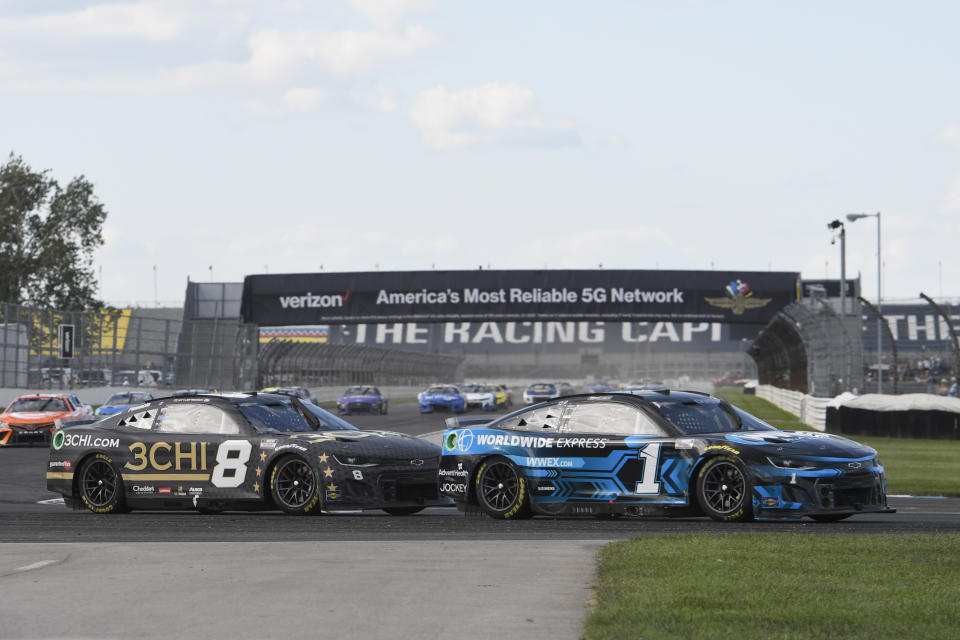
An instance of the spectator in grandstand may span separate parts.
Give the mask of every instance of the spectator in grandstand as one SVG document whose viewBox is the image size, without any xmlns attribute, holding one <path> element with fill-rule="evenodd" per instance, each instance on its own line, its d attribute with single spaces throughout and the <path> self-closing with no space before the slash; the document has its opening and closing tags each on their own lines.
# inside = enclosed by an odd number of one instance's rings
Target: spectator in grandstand
<svg viewBox="0 0 960 640">
<path fill-rule="evenodd" d="M 951 385 L 949 389 L 948 395 L 951 397 L 958 397 L 958 389 L 957 378 L 953 377 L 951 380 Z"/>
</svg>

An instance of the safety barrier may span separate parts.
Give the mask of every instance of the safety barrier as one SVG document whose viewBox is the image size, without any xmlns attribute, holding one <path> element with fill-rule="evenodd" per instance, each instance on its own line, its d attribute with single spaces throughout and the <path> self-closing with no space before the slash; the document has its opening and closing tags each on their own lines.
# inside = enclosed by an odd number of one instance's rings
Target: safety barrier
<svg viewBox="0 0 960 640">
<path fill-rule="evenodd" d="M 796 416 L 805 424 L 819 431 L 825 431 L 826 425 L 826 408 L 831 399 L 811 396 L 800 392 L 776 387 L 772 385 L 756 385 L 756 395 L 772 403 L 778 407 Z"/>
</svg>

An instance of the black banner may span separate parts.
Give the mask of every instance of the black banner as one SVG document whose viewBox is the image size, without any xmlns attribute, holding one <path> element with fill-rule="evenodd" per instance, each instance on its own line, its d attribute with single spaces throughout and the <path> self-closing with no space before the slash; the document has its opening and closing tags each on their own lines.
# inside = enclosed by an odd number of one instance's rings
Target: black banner
<svg viewBox="0 0 960 640">
<path fill-rule="evenodd" d="M 499 271 L 455 271 L 320 273 L 246 276 L 244 283 L 241 311 L 242 321 L 267 326 L 385 322 L 505 321 L 568 320 L 711 322 L 765 324 L 777 311 L 797 297 L 799 273 L 787 272 L 573 270 Z"/>
</svg>

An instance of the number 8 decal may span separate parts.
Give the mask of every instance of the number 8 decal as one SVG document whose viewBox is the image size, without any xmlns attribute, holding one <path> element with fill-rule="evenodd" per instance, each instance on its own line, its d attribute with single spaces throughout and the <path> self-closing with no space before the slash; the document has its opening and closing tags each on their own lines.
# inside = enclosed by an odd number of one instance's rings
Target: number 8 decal
<svg viewBox="0 0 960 640">
<path fill-rule="evenodd" d="M 243 482 L 246 474 L 246 464 L 250 457 L 252 447 L 250 442 L 245 440 L 226 440 L 219 445 L 215 459 L 217 463 L 212 472 L 211 481 L 213 485 L 219 488 L 232 488 L 240 486 Z M 233 474 L 229 476 L 224 474 L 229 470 L 233 470 Z M 233 451 L 237 455 L 230 456 Z"/>
</svg>

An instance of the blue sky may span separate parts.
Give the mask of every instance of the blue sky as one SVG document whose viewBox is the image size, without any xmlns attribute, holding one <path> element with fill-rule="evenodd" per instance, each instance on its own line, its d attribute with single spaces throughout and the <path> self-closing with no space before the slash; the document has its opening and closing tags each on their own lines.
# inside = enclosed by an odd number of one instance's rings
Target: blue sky
<svg viewBox="0 0 960 640">
<path fill-rule="evenodd" d="M 0 151 L 17 153 L 36 169 L 49 168 L 61 180 L 84 173 L 109 211 L 106 246 L 97 254 L 105 300 L 153 302 L 156 264 L 158 299 L 179 304 L 188 278 L 239 281 L 246 273 L 315 271 L 502 268 L 637 268 L 801 271 L 808 278 L 839 277 L 839 245 L 831 246 L 826 223 L 850 211 L 883 212 L 884 297 L 915 299 L 918 293 L 960 297 L 960 86 L 956 79 L 960 6 L 954 2 L 617 2 L 382 0 L 265 3 L 249 0 L 71 3 L 16 0 L 0 4 Z M 848 223 L 847 275 L 862 273 L 865 294 L 876 296 L 876 221 Z"/>
</svg>

